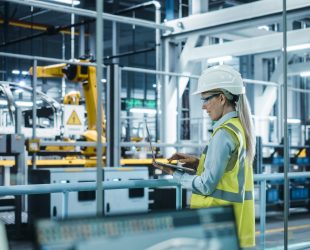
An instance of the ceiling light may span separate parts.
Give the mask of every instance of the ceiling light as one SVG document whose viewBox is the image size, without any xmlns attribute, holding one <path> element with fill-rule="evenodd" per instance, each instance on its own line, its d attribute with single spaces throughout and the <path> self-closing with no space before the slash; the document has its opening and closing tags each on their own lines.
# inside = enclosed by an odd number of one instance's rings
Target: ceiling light
<svg viewBox="0 0 310 250">
<path fill-rule="evenodd" d="M 0 105 L 7 105 L 9 103 L 5 100 L 0 100 Z"/>
<path fill-rule="evenodd" d="M 72 3 L 75 7 L 75 5 L 79 5 L 80 3 L 80 1 L 76 0 L 50 0 L 50 1 L 62 3 L 72 5 Z"/>
<path fill-rule="evenodd" d="M 24 76 L 29 74 L 28 71 L 22 71 L 21 74 L 24 75 Z"/>
<path fill-rule="evenodd" d="M 310 43 L 305 43 L 307 44 L 301 44 L 292 46 L 288 46 L 287 49 L 288 52 L 295 51 L 299 50 L 308 49 L 310 48 Z"/>
<path fill-rule="evenodd" d="M 20 70 L 14 69 L 13 71 L 12 69 L 12 74 L 19 75 L 20 74 Z"/>
<path fill-rule="evenodd" d="M 20 80 L 19 83 L 20 86 L 25 86 L 26 84 L 27 83 L 23 80 Z"/>
<path fill-rule="evenodd" d="M 21 101 L 17 101 L 15 102 L 17 106 L 26 107 L 32 107 L 33 105 L 33 103 L 31 102 Z"/>
<path fill-rule="evenodd" d="M 301 120 L 300 119 L 296 119 L 292 118 L 290 119 L 291 118 L 287 119 L 287 123 L 292 124 L 300 124 L 301 122 Z"/>
<path fill-rule="evenodd" d="M 263 30 L 269 31 L 269 26 L 265 25 L 261 26 L 259 26 L 258 29 Z"/>
<path fill-rule="evenodd" d="M 232 56 L 222 56 L 224 57 L 220 57 L 207 59 L 207 63 L 218 63 L 226 61 L 228 61 L 232 60 Z"/>
<path fill-rule="evenodd" d="M 17 89 L 14 91 L 17 95 L 18 94 L 23 92 L 23 89 L 19 89 L 21 88 Z"/>
<path fill-rule="evenodd" d="M 156 114 L 156 110 L 152 109 L 142 108 L 131 108 L 129 111 L 132 113 L 139 113 L 152 114 Z"/>
<path fill-rule="evenodd" d="M 304 71 L 306 72 L 301 72 L 300 75 L 302 77 L 309 77 L 310 75 L 310 71 Z"/>
</svg>

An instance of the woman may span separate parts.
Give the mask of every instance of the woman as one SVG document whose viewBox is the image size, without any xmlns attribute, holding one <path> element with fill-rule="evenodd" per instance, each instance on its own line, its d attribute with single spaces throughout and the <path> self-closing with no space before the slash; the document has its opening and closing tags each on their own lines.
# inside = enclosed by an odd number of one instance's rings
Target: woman
<svg viewBox="0 0 310 250">
<path fill-rule="evenodd" d="M 169 160 L 177 160 L 186 164 L 187 167 L 197 168 L 196 175 L 192 175 L 178 171 L 173 172 L 171 169 L 161 167 L 155 164 L 153 165 L 160 168 L 169 174 L 173 174 L 174 179 L 179 180 L 183 187 L 193 190 L 193 192 L 190 203 L 191 208 L 201 208 L 214 206 L 233 205 L 234 209 L 240 245 L 243 248 L 251 247 L 255 246 L 255 226 L 253 182 L 253 174 L 252 165 L 255 153 L 255 138 L 249 105 L 245 93 L 245 88 L 240 74 L 231 67 L 223 65 L 207 68 L 198 79 L 198 90 L 193 94 L 201 94 L 202 106 L 214 123 L 213 128 L 213 132 L 210 140 L 199 159 L 185 154 L 177 153 L 172 156 Z"/>
</svg>

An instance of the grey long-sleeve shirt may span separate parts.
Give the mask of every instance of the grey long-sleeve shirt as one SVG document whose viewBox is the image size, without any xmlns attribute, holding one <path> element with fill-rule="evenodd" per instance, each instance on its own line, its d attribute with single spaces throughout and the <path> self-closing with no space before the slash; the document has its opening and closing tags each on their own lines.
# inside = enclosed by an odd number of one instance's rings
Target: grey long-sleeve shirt
<svg viewBox="0 0 310 250">
<path fill-rule="evenodd" d="M 182 186 L 193 191 L 193 193 L 204 195 L 208 195 L 212 193 L 215 189 L 219 181 L 222 177 L 224 173 L 229 160 L 237 146 L 234 141 L 232 136 L 227 130 L 223 129 L 219 129 L 211 139 L 209 144 L 207 153 L 204 164 L 204 168 L 203 172 L 200 176 L 196 175 L 192 175 L 179 171 L 175 171 L 173 175 L 174 179 L 179 180 Z M 213 130 L 217 129 L 221 125 L 233 117 L 237 117 L 237 112 L 234 111 L 226 114 L 213 125 Z"/>
</svg>

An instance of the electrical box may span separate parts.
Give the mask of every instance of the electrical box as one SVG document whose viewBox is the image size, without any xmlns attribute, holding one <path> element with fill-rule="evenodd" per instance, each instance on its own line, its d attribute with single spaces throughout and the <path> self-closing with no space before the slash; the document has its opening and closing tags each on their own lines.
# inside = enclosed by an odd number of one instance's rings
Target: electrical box
<svg viewBox="0 0 310 250">
<path fill-rule="evenodd" d="M 148 188 L 137 189 L 129 189 L 103 190 L 104 215 L 115 214 L 122 214 L 136 212 L 148 212 Z M 29 177 L 29 184 L 75 183 L 96 182 L 96 168 L 51 168 L 47 169 L 40 169 L 30 170 Z M 39 218 L 62 218 L 64 214 L 63 193 L 52 193 L 50 194 L 30 195 L 28 199 L 29 201 L 29 217 L 30 221 Z M 77 192 L 68 192 L 68 217 L 77 216 L 89 216 L 96 215 L 96 191 L 81 191 Z M 148 179 L 148 171 L 147 167 L 132 167 L 128 168 L 122 167 L 107 167 L 103 169 L 103 177 L 104 181 L 112 181 L 135 180 Z"/>
<path fill-rule="evenodd" d="M 18 154 L 24 152 L 25 138 L 23 134 L 9 134 L 8 137 L 8 145 L 9 153 L 14 154 Z"/>
<path fill-rule="evenodd" d="M 131 188 L 128 189 L 104 190 L 104 212 L 106 215 L 111 214 L 120 214 L 136 212 L 148 212 L 148 207 L 149 197 L 148 188 Z M 122 167 L 120 168 L 104 168 L 104 181 L 114 181 L 118 182 L 130 180 L 144 180 L 148 179 L 148 167 Z"/>
<path fill-rule="evenodd" d="M 7 153 L 7 135 L 5 134 L 0 134 L 0 153 Z"/>
</svg>

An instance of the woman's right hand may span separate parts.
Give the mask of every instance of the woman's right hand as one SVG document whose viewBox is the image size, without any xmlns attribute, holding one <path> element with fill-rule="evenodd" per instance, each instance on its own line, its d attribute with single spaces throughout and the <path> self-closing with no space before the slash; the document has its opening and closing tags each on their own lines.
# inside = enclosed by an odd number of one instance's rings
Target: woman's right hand
<svg viewBox="0 0 310 250">
<path fill-rule="evenodd" d="M 179 162 L 184 164 L 184 166 L 195 170 L 197 169 L 199 162 L 199 158 L 198 158 L 194 156 L 182 153 L 175 153 L 169 158 L 168 159 L 169 163 L 170 162 L 174 160 L 178 160 Z"/>
</svg>

